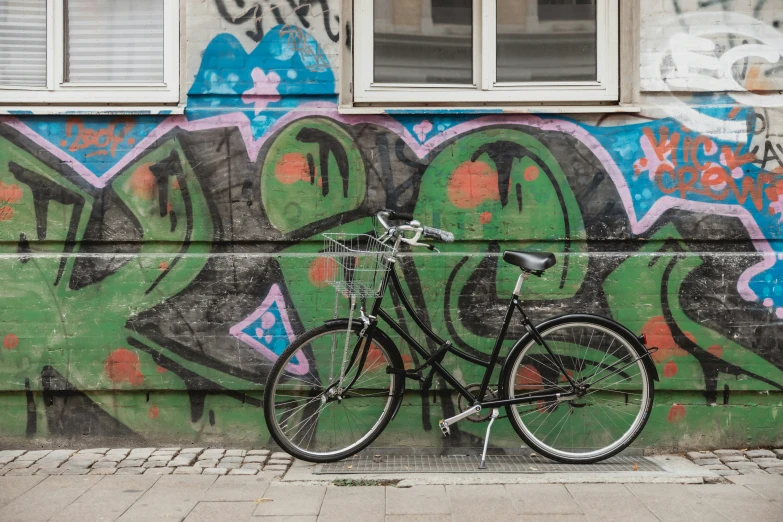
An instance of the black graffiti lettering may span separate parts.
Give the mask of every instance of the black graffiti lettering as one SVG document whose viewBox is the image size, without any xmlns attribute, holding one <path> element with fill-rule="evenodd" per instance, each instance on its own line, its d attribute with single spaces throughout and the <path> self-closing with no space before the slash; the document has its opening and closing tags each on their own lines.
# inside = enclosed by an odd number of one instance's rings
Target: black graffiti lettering
<svg viewBox="0 0 783 522">
<path fill-rule="evenodd" d="M 264 20 L 271 18 L 267 15 L 271 13 L 275 25 L 288 25 L 278 4 L 265 1 L 252 3 L 247 9 L 245 0 L 234 0 L 236 7 L 244 10 L 234 16 L 224 0 L 215 0 L 218 11 L 222 18 L 233 25 L 242 25 L 252 21 L 253 29 L 246 31 L 247 36 L 256 42 L 261 42 L 265 33 Z M 299 24 L 306 29 L 310 28 L 312 24 L 308 18 L 311 13 L 311 7 L 317 2 L 321 8 L 321 15 L 324 31 L 329 39 L 335 43 L 339 41 L 339 31 L 335 32 L 332 28 L 332 15 L 327 0 L 290 0 L 286 0 L 289 8 L 295 14 Z M 340 17 L 334 14 L 334 20 L 339 27 Z M 273 24 L 269 24 L 270 29 Z"/>
<path fill-rule="evenodd" d="M 46 239 L 48 223 L 48 213 L 50 200 L 66 206 L 73 205 L 63 250 L 54 286 L 58 285 L 63 275 L 68 258 L 75 246 L 79 223 L 84 204 L 84 198 L 36 172 L 27 169 L 14 162 L 10 162 L 8 166 L 9 170 L 19 182 L 28 185 L 33 195 L 34 208 L 38 239 L 42 241 Z"/>
<path fill-rule="evenodd" d="M 343 197 L 348 198 L 349 182 L 349 175 L 350 171 L 349 167 L 347 154 L 342 144 L 335 138 L 329 134 L 319 129 L 306 127 L 299 131 L 297 135 L 297 140 L 306 143 L 314 143 L 319 145 L 319 164 L 318 166 L 322 184 L 322 194 L 325 196 L 329 194 L 329 162 L 330 154 L 335 158 L 342 181 L 343 189 Z M 308 154 L 308 165 L 311 182 L 315 181 L 315 167 L 311 156 Z"/>
<path fill-rule="evenodd" d="M 760 165 L 763 170 L 770 170 L 779 167 L 783 167 L 783 162 L 775 149 L 776 147 L 769 139 L 765 143 L 764 155 Z M 767 164 L 773 160 L 777 164 L 769 169 Z M 783 149 L 778 143 L 777 147 L 783 154 Z"/>
<path fill-rule="evenodd" d="M 24 233 L 20 233 L 20 237 L 17 246 L 17 254 L 19 254 L 19 261 L 24 264 L 30 261 L 30 255 L 29 255 L 32 251 L 28 239 Z"/>
<path fill-rule="evenodd" d="M 186 214 L 186 220 L 185 233 L 180 250 L 173 260 L 162 272 L 145 292 L 147 294 L 154 290 L 157 286 L 171 271 L 190 247 L 194 220 L 192 204 L 186 179 L 184 175 L 179 155 L 176 151 L 172 151 L 166 160 L 151 166 L 150 170 L 155 178 L 158 190 L 160 216 L 163 217 L 170 213 L 171 229 L 172 233 L 176 226 L 176 216 L 168 210 L 169 202 L 169 177 L 174 177 L 178 184 L 184 203 Z"/>
</svg>

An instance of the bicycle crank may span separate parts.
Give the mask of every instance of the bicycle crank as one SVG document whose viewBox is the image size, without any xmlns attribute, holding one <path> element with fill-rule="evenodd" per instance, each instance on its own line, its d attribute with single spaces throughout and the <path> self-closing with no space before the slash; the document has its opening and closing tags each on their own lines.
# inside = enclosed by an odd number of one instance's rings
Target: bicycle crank
<svg viewBox="0 0 783 522">
<path fill-rule="evenodd" d="M 466 420 L 477 423 L 485 422 L 490 419 L 492 413 L 492 409 L 486 409 L 465 418 Z M 473 405 L 467 403 L 467 400 L 460 394 L 458 398 L 458 410 L 462 413 L 472 409 Z M 470 392 L 473 396 L 478 396 L 482 385 L 478 383 L 473 383 L 466 386 L 466 390 Z M 494 391 L 488 388 L 485 396 L 482 402 L 497 400 L 497 393 Z"/>
</svg>

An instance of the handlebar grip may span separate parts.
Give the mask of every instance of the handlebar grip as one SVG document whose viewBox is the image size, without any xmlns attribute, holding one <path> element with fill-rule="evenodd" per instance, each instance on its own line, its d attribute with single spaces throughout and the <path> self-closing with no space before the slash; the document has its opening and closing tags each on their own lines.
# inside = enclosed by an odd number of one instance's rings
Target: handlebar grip
<svg viewBox="0 0 783 522">
<path fill-rule="evenodd" d="M 424 226 L 422 232 L 422 236 L 427 238 L 434 239 L 447 243 L 453 243 L 455 239 L 454 234 L 450 232 L 436 228 Z"/>
<path fill-rule="evenodd" d="M 398 212 L 399 211 L 388 210 L 389 216 L 390 219 L 399 220 L 409 221 L 413 221 L 414 219 L 413 215 L 408 213 Z"/>
</svg>

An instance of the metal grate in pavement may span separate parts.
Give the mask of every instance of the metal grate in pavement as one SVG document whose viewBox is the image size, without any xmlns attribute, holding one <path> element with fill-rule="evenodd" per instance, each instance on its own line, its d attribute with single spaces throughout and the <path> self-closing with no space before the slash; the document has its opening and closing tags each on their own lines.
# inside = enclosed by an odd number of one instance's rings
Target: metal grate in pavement
<svg viewBox="0 0 783 522">
<path fill-rule="evenodd" d="M 555 473 L 592 473 L 630 471 L 664 471 L 656 463 L 642 456 L 619 455 L 598 463 L 576 465 L 559 463 L 540 457 L 531 457 L 527 455 L 487 455 L 487 469 L 479 470 L 480 454 L 445 455 L 395 454 L 378 453 L 374 454 L 359 455 L 334 463 L 327 463 L 316 466 L 315 474 L 401 473 L 527 473 L 532 474 Z"/>
</svg>

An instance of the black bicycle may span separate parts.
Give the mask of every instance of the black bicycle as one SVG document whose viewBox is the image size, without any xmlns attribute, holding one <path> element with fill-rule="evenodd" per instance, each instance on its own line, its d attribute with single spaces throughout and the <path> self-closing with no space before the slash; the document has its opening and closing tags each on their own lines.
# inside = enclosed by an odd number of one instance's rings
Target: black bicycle
<svg viewBox="0 0 783 522">
<path fill-rule="evenodd" d="M 275 362 L 266 384 L 264 402 L 266 423 L 274 440 L 294 457 L 313 462 L 331 462 L 353 455 L 371 444 L 395 416 L 402 402 L 406 379 L 420 380 L 422 389 L 430 388 L 435 373 L 456 389 L 460 396 L 460 413 L 439 423 L 445 437 L 453 424 L 465 419 L 489 419 L 481 464 L 483 470 L 491 425 L 504 407 L 514 428 L 526 444 L 543 456 L 565 463 L 592 463 L 615 455 L 633 442 L 648 421 L 653 402 L 654 384 L 659 379 L 644 336 L 637 336 L 614 320 L 589 314 L 567 314 L 533 325 L 519 302 L 524 281 L 532 275 L 540 276 L 557 262 L 553 253 L 504 251 L 503 260 L 521 269 L 498 336 L 488 361 L 461 351 L 435 333 L 413 310 L 394 267 L 401 244 L 437 250 L 419 241 L 422 237 L 452 243 L 453 233 L 423 226 L 411 216 L 387 210 L 375 214 L 383 234 L 324 234 L 325 245 L 320 262 L 329 283 L 336 288 L 335 309 L 340 296 L 350 299 L 349 317 L 328 321 L 296 338 Z M 380 306 L 390 284 L 418 328 L 439 348 L 427 351 Z M 441 364 L 448 352 L 486 369 L 481 384 L 465 386 Z M 406 369 L 396 343 L 379 327 L 381 319 L 424 360 L 418 367 Z M 500 350 L 516 310 L 527 333 L 514 344 L 501 362 Z M 489 385 L 494 367 L 502 362 L 499 383 Z M 369 312 L 361 304 L 374 297 Z"/>
</svg>

